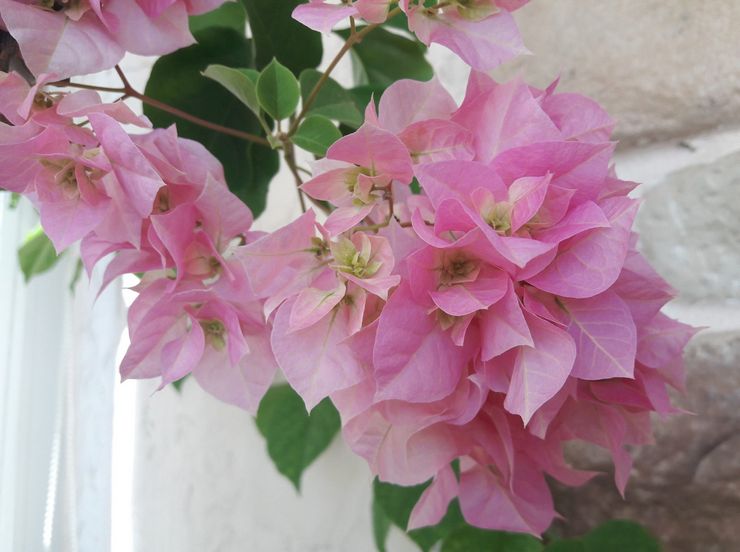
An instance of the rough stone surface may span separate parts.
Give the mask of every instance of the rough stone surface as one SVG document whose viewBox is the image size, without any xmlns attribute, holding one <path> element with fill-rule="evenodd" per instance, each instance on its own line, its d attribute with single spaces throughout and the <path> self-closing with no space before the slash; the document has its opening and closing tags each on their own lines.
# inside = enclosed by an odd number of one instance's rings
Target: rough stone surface
<svg viewBox="0 0 740 552">
<path fill-rule="evenodd" d="M 684 300 L 696 300 L 740 298 L 740 153 L 734 153 L 709 164 L 690 167 L 666 176 L 663 182 L 650 190 L 643 196 L 644 202 L 638 218 L 642 249 L 660 273 L 679 291 Z"/>
<path fill-rule="evenodd" d="M 516 14 L 527 46 L 535 55 L 510 64 L 502 74 L 510 76 L 522 70 L 536 84 L 544 86 L 560 75 L 563 89 L 587 94 L 601 102 L 618 121 L 617 136 L 630 143 L 682 136 L 721 125 L 740 123 L 740 74 L 737 63 L 740 52 L 740 33 L 735 29 L 740 18 L 740 3 L 735 0 L 713 0 L 702 3 L 690 0 L 631 0 L 609 1 L 563 0 L 533 0 Z"/>
<path fill-rule="evenodd" d="M 694 337 L 687 351 L 688 395 L 678 399 L 677 403 L 694 414 L 678 415 L 663 421 L 656 420 L 656 445 L 643 447 L 635 452 L 635 467 L 623 501 L 609 476 L 600 476 L 578 489 L 557 488 L 555 504 L 568 521 L 557 525 L 556 531 L 569 535 L 581 534 L 609 519 L 620 518 L 632 519 L 645 525 L 663 542 L 665 552 L 727 552 L 740 547 L 740 419 L 740 331 L 730 332 L 707 332 Z M 573 463 L 588 469 L 609 470 L 609 463 L 603 455 L 575 447 L 569 451 Z"/>
</svg>

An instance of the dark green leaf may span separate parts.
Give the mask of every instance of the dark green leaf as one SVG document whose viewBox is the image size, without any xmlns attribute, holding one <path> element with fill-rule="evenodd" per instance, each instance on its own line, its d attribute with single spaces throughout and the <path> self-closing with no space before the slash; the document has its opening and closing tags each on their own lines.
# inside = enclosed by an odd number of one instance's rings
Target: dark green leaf
<svg viewBox="0 0 740 552">
<path fill-rule="evenodd" d="M 57 262 L 61 256 L 57 254 L 52 243 L 43 231 L 43 229 L 39 226 L 29 233 L 24 242 L 18 251 L 18 256 L 20 267 L 24 275 L 26 283 L 34 276 L 45 272 L 52 268 Z"/>
<path fill-rule="evenodd" d="M 182 392 L 182 387 L 185 382 L 189 377 L 189 374 L 185 376 L 173 382 L 172 381 L 172 385 L 177 392 L 180 393 Z"/>
<path fill-rule="evenodd" d="M 257 81 L 257 96 L 263 110 L 276 120 L 282 120 L 293 114 L 297 108 L 300 97 L 299 83 L 291 71 L 279 62 L 275 59 L 262 71 Z"/>
<path fill-rule="evenodd" d="M 354 128 L 359 127 L 363 121 L 362 109 L 367 102 L 358 104 L 354 96 L 348 91 L 343 88 L 330 77 L 322 86 L 310 107 L 309 113 L 323 116 L 340 122 Z M 307 69 L 300 74 L 301 97 L 305 103 L 323 73 L 313 69 Z"/>
<path fill-rule="evenodd" d="M 372 507 L 372 522 L 374 541 L 378 552 L 386 552 L 386 541 L 391 525 L 391 520 L 388 518 L 383 509 L 375 498 L 373 498 Z"/>
<path fill-rule="evenodd" d="M 274 57 L 297 75 L 304 69 L 317 67 L 321 61 L 323 53 L 321 35 L 306 27 L 292 18 L 292 12 L 296 6 L 304 2 L 304 0 L 241 0 L 247 11 L 256 51 L 256 68 L 264 68 Z"/>
<path fill-rule="evenodd" d="M 68 288 L 73 295 L 77 284 L 79 280 L 82 275 L 84 269 L 84 265 L 81 258 L 78 258 L 75 264 L 75 268 L 72 276 L 69 283 Z"/>
<path fill-rule="evenodd" d="M 502 552 L 542 552 L 541 542 L 532 536 L 478 529 L 467 524 L 462 516 L 457 499 L 451 502 L 446 514 L 439 524 L 409 531 L 408 536 L 425 552 L 430 550 L 441 541 L 443 552 L 459 552 L 466 551 L 485 552 L 489 551 Z M 429 483 L 410 487 L 403 487 L 381 482 L 376 479 L 373 485 L 374 500 L 373 511 L 375 520 L 375 510 L 379 508 L 391 522 L 402 530 L 406 530 L 411 512 L 422 493 Z"/>
<path fill-rule="evenodd" d="M 408 19 L 405 13 L 401 11 L 391 18 L 386 21 L 384 25 L 403 31 L 410 33 L 408 26 Z"/>
<path fill-rule="evenodd" d="M 384 88 L 396 81 L 405 78 L 420 80 L 430 80 L 433 75 L 433 69 L 424 56 L 426 49 L 421 43 L 387 31 L 381 28 L 377 28 L 368 34 L 357 44 L 353 46 L 353 50 L 366 75 L 369 84 Z M 346 39 L 349 35 L 349 30 L 341 30 L 337 33 Z"/>
<path fill-rule="evenodd" d="M 541 542 L 537 539 L 528 535 L 490 531 L 467 525 L 463 525 L 451 532 L 444 541 L 441 552 L 468 552 L 472 551 L 481 552 L 541 552 L 543 548 Z"/>
<path fill-rule="evenodd" d="M 546 547 L 544 552 L 587 552 L 584 544 L 580 540 L 572 539 L 568 539 L 566 540 L 558 540 L 551 543 Z"/>
<path fill-rule="evenodd" d="M 246 13 L 244 7 L 237 2 L 227 2 L 218 8 L 210 12 L 200 15 L 189 17 L 189 24 L 191 33 L 195 34 L 209 27 L 224 27 L 231 28 L 243 34 L 245 33 L 246 23 Z"/>
<path fill-rule="evenodd" d="M 363 112 L 372 99 L 377 110 L 380 98 L 383 94 L 384 88 L 379 86 L 369 85 L 360 85 L 349 90 L 357 104 L 363 107 Z"/>
<path fill-rule="evenodd" d="M 429 483 L 408 487 L 404 487 L 381 482 L 376 479 L 373 484 L 374 502 L 385 514 L 390 521 L 402 530 L 406 531 L 411 512 L 422 493 Z M 408 535 L 422 550 L 427 551 L 436 543 L 444 538 L 450 531 L 464 523 L 456 501 L 454 501 L 442 521 L 436 526 L 422 528 L 410 531 Z"/>
<path fill-rule="evenodd" d="M 286 476 L 299 491 L 302 473 L 328 446 L 340 427 L 339 415 L 330 401 L 326 399 L 317 405 L 309 415 L 302 400 L 288 385 L 282 384 L 271 388 L 262 400 L 256 418 L 257 426 L 267 442 L 268 452 L 279 472 Z"/>
<path fill-rule="evenodd" d="M 260 107 L 256 90 L 256 83 L 259 76 L 259 72 L 253 69 L 245 68 L 235 68 L 227 67 L 222 65 L 214 64 L 207 67 L 202 75 L 219 83 L 236 97 L 250 109 L 254 114 L 259 115 Z"/>
<path fill-rule="evenodd" d="M 341 133 L 333 123 L 327 118 L 317 115 L 311 115 L 305 119 L 293 137 L 294 143 L 301 148 L 318 156 L 324 156 L 329 146 L 342 137 Z"/>
<path fill-rule="evenodd" d="M 585 552 L 660 552 L 660 547 L 657 540 L 652 536 L 639 524 L 625 520 L 612 520 L 603 524 L 586 535 L 581 539 L 584 545 Z"/>
<path fill-rule="evenodd" d="M 199 43 L 161 58 L 154 65 L 146 90 L 147 95 L 201 118 L 225 126 L 256 134 L 261 132 L 259 122 L 245 105 L 220 85 L 200 74 L 210 65 L 218 64 L 230 67 L 249 67 L 251 57 L 251 43 L 235 30 L 224 28 L 209 28 L 195 35 Z M 178 135 L 199 141 L 215 155 L 224 166 L 227 181 L 232 191 L 249 205 L 256 217 L 264 209 L 269 182 L 276 172 L 279 161 L 277 152 L 241 139 L 208 129 L 146 105 L 144 111 L 156 127 L 165 127 L 177 122 Z"/>
</svg>

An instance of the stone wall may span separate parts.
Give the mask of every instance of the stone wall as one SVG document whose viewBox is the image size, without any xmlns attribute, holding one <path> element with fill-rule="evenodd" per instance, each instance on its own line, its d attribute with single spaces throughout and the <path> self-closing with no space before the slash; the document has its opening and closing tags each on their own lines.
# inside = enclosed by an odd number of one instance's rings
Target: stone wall
<svg viewBox="0 0 740 552">
<path fill-rule="evenodd" d="M 740 33 L 733 31 L 740 23 L 740 1 L 712 0 L 700 4 L 686 0 L 623 0 L 604 2 L 584 0 L 533 1 L 518 13 L 526 43 L 535 55 L 512 63 L 500 73 L 504 78 L 523 72 L 532 83 L 543 86 L 559 75 L 562 89 L 586 93 L 605 105 L 618 122 L 616 137 L 621 140 L 616 169 L 620 177 L 641 182 L 642 205 L 637 223 L 641 248 L 657 269 L 680 293 L 680 299 L 667 306 L 668 314 L 706 328 L 691 341 L 686 354 L 688 374 L 687 394 L 676 401 L 691 414 L 656 421 L 656 444 L 635 451 L 635 468 L 623 501 L 608 477 L 600 477 L 580 489 L 557 489 L 557 507 L 568 520 L 555 528 L 567 534 L 579 534 L 610 518 L 625 517 L 644 523 L 663 541 L 665 552 L 721 552 L 740 549 L 740 284 L 740 132 L 735 130 L 740 123 Z M 575 447 L 570 456 L 579 465 L 609 470 L 603 456 Z"/>
</svg>

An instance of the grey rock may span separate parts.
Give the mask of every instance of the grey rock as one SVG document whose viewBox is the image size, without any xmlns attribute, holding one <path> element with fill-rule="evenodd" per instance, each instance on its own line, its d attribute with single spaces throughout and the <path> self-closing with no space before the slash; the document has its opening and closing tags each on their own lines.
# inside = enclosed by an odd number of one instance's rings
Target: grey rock
<svg viewBox="0 0 740 552">
<path fill-rule="evenodd" d="M 534 0 L 515 14 L 523 33 L 525 44 L 535 55 L 509 64 L 500 74 L 509 76 L 522 71 L 537 85 L 544 86 L 560 75 L 563 90 L 580 92 L 592 96 L 605 106 L 618 121 L 617 136 L 628 143 L 671 138 L 709 129 L 720 125 L 740 123 L 740 72 L 737 67 L 740 50 L 740 34 L 736 30 L 740 17 L 740 3 L 735 0 L 714 0 L 699 3 L 688 0 L 622 0 L 601 2 L 581 0 Z"/>
<path fill-rule="evenodd" d="M 679 291 L 684 300 L 740 298 L 740 152 L 723 157 L 711 164 L 693 166 L 668 175 L 662 183 L 649 190 L 644 196 L 644 203 L 639 214 L 637 225 L 641 233 L 641 248 L 659 272 Z"/>
<path fill-rule="evenodd" d="M 694 337 L 687 351 L 687 395 L 677 398 L 677 404 L 694 414 L 677 415 L 664 420 L 655 420 L 655 444 L 635 450 L 635 464 L 625 499 L 621 499 L 610 476 L 600 476 L 580 488 L 570 489 L 558 486 L 555 490 L 557 509 L 567 519 L 554 527 L 555 532 L 570 536 L 582 534 L 609 519 L 621 518 L 634 520 L 644 525 L 662 541 L 665 552 L 727 552 L 740 549 L 740 331 L 732 332 L 707 332 Z M 607 457 L 582 447 L 568 449 L 569 460 L 580 467 L 610 471 Z"/>
</svg>

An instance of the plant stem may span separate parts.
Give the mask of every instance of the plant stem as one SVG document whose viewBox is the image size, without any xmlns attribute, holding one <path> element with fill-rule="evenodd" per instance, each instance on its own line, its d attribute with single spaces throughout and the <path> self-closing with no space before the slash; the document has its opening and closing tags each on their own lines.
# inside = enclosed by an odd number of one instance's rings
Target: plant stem
<svg viewBox="0 0 740 552">
<path fill-rule="evenodd" d="M 316 99 L 320 90 L 328 80 L 330 75 L 347 52 L 357 43 L 361 41 L 364 37 L 375 29 L 381 25 L 378 24 L 370 24 L 358 31 L 350 34 L 345 43 L 330 63 L 326 70 L 324 71 L 304 103 L 300 112 L 291 125 L 287 133 L 289 137 L 295 133 L 299 125 Z M 401 9 L 397 7 L 387 13 L 389 19 L 400 13 Z"/>
<path fill-rule="evenodd" d="M 298 171 L 297 164 L 296 164 L 294 148 L 292 142 L 286 138 L 283 142 L 284 158 L 290 170 L 294 177 L 299 200 L 302 212 L 305 213 L 307 209 L 303 191 L 299 187 L 304 183 Z"/>
<path fill-rule="evenodd" d="M 70 82 L 69 80 L 60 81 L 55 83 L 49 83 L 55 86 L 94 90 L 103 92 L 122 93 L 124 98 L 129 97 L 137 99 L 150 106 L 173 115 L 182 119 L 211 130 L 270 147 L 269 141 L 263 137 L 229 127 L 223 126 L 190 114 L 175 107 L 145 95 L 133 88 L 120 67 L 116 66 L 116 71 L 121 79 L 123 87 L 118 88 Z"/>
</svg>

